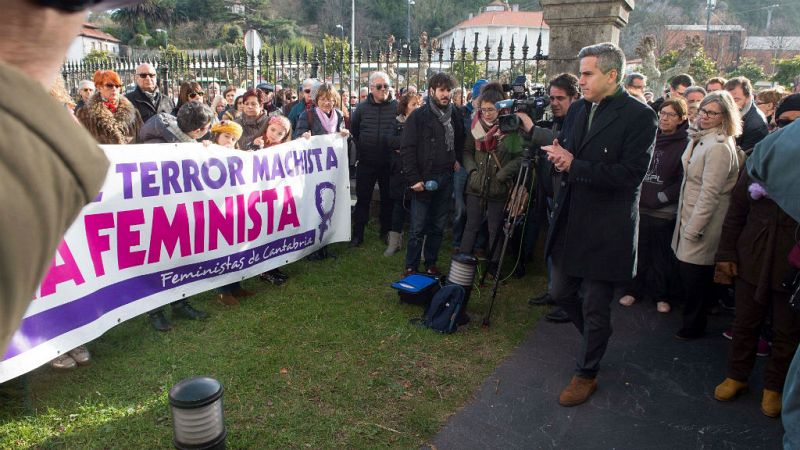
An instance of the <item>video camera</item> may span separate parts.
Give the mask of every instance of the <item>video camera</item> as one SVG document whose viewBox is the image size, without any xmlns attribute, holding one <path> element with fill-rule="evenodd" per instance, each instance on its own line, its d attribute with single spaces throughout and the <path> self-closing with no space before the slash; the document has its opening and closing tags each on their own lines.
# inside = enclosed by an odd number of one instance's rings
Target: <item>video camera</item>
<svg viewBox="0 0 800 450">
<path fill-rule="evenodd" d="M 546 108 L 549 104 L 549 99 L 543 85 L 535 85 L 531 88 L 529 81 L 525 75 L 519 75 L 514 80 L 511 86 L 512 98 L 498 102 L 494 106 L 499 110 L 510 110 L 508 114 L 503 114 L 498 117 L 498 122 L 500 130 L 505 133 L 509 133 L 518 130 L 522 123 L 520 118 L 514 114 L 520 112 L 527 114 L 534 122 L 538 122 L 543 118 Z"/>
</svg>

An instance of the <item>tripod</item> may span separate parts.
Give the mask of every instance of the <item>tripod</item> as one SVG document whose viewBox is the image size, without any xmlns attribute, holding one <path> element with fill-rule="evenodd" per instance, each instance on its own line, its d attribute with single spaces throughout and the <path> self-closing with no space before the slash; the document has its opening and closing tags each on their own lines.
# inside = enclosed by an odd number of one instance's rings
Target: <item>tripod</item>
<svg viewBox="0 0 800 450">
<path fill-rule="evenodd" d="M 501 277 L 502 264 L 509 242 L 513 235 L 514 231 L 515 219 L 521 212 L 526 201 L 520 193 L 524 190 L 523 183 L 527 180 L 531 170 L 531 166 L 536 164 L 531 156 L 531 149 L 527 146 L 523 148 L 523 154 L 521 164 L 517 174 L 516 182 L 509 195 L 506 204 L 507 213 L 502 225 L 502 231 L 503 241 L 494 274 L 494 282 L 492 288 L 490 307 L 482 322 L 483 327 L 490 327 L 490 320 Z M 501 233 L 497 233 L 491 246 L 489 254 L 490 258 L 493 256 L 500 241 Z M 483 284 L 489 271 L 488 270 L 481 276 L 481 284 Z"/>
</svg>

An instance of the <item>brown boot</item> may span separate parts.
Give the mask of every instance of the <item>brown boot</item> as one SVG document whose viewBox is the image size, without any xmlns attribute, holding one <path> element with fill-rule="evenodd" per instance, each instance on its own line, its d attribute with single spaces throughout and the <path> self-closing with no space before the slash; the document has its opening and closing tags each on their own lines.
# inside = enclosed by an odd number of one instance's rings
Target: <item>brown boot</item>
<svg viewBox="0 0 800 450">
<path fill-rule="evenodd" d="M 238 306 L 240 303 L 234 295 L 230 293 L 223 293 L 218 295 L 218 302 L 224 305 L 229 306 Z"/>
<path fill-rule="evenodd" d="M 724 378 L 726 379 L 715 388 L 714 397 L 719 401 L 730 401 L 736 398 L 738 395 L 746 392 L 748 388 L 748 383 L 735 380 L 728 378 Z"/>
<path fill-rule="evenodd" d="M 255 294 L 254 292 L 243 288 L 240 288 L 233 291 L 232 295 L 237 298 L 244 298 L 252 296 Z"/>
<path fill-rule="evenodd" d="M 765 389 L 763 391 L 761 406 L 761 410 L 764 415 L 773 418 L 780 416 L 782 408 L 782 394 L 773 390 Z"/>
<path fill-rule="evenodd" d="M 597 383 L 595 379 L 588 379 L 576 376 L 573 376 L 570 383 L 561 393 L 559 397 L 559 404 L 566 407 L 579 405 L 585 402 L 593 394 L 597 387 Z"/>
</svg>

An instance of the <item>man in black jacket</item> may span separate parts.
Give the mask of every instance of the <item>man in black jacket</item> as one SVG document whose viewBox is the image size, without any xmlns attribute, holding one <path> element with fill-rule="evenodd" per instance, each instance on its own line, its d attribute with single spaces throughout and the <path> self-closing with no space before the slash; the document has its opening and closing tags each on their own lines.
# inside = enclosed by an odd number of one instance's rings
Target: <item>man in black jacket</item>
<svg viewBox="0 0 800 450">
<path fill-rule="evenodd" d="M 638 207 L 641 184 L 650 162 L 657 128 L 656 116 L 652 109 L 627 94 L 620 84 L 625 64 L 625 56 L 620 48 L 609 42 L 583 48 L 580 52 L 580 84 L 584 98 L 571 105 L 558 139 L 550 146 L 543 147 L 556 170 L 562 174 L 556 185 L 553 212 L 545 253 L 552 257 L 552 295 L 558 304 L 565 309 L 583 337 L 577 360 L 576 374 L 559 396 L 561 406 L 573 406 L 585 402 L 596 389 L 596 377 L 611 334 L 610 307 L 616 284 L 630 281 L 634 275 L 637 248 Z"/>
<path fill-rule="evenodd" d="M 395 118 L 397 114 L 397 101 L 391 98 L 389 91 L 391 86 L 389 76 L 383 72 L 372 72 L 369 78 L 370 93 L 365 101 L 359 104 L 351 116 L 350 129 L 357 151 L 356 187 L 357 201 L 354 213 L 354 229 L 351 241 L 351 246 L 360 246 L 364 239 L 364 230 L 369 218 L 369 208 L 376 181 L 380 190 L 380 234 L 382 238 L 387 235 L 391 227 L 392 201 L 390 197 L 389 182 L 391 151 L 388 141 L 395 131 Z"/>
<path fill-rule="evenodd" d="M 765 117 L 758 107 L 756 107 L 752 93 L 752 85 L 749 79 L 741 76 L 730 79 L 726 82 L 724 88 L 730 93 L 741 113 L 742 117 L 742 134 L 737 138 L 736 143 L 745 153 L 749 155 L 757 143 L 761 141 L 769 132 Z"/>
<path fill-rule="evenodd" d="M 437 73 L 431 77 L 428 83 L 428 102 L 408 117 L 403 133 L 401 151 L 402 166 L 407 184 L 413 192 L 411 204 L 411 224 L 405 262 L 405 273 L 417 272 L 420 260 L 420 252 L 424 251 L 426 273 L 439 274 L 436 264 L 450 205 L 452 201 L 454 172 L 459 169 L 463 151 L 465 133 L 460 111 L 451 102 L 451 92 L 457 83 L 453 77 L 444 73 Z M 427 236 L 424 249 L 422 240 Z"/>
<path fill-rule="evenodd" d="M 170 113 L 175 108 L 171 98 L 160 93 L 158 87 L 156 71 L 152 65 L 148 63 L 143 63 L 136 67 L 135 72 L 135 79 L 136 89 L 125 96 L 140 113 L 144 124 L 153 116 L 159 113 Z"/>
</svg>

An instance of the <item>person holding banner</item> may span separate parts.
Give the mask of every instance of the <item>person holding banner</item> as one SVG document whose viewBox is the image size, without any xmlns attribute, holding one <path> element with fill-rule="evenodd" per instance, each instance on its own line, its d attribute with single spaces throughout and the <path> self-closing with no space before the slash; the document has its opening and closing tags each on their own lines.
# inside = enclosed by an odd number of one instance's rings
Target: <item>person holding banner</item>
<svg viewBox="0 0 800 450">
<path fill-rule="evenodd" d="M 140 141 L 148 143 L 164 143 L 195 142 L 208 133 L 215 116 L 209 107 L 200 102 L 186 102 L 181 107 L 175 120 L 168 114 L 162 113 L 152 117 L 142 129 L 139 137 Z M 183 299 L 172 303 L 173 316 L 177 315 L 191 320 L 204 319 L 208 317 L 208 313 L 193 308 L 187 300 Z M 148 313 L 151 323 L 157 331 L 167 331 L 171 329 L 171 325 L 164 315 L 164 308 L 159 308 Z"/>
<path fill-rule="evenodd" d="M 277 115 L 270 117 L 267 124 L 267 128 L 263 136 L 257 137 L 253 142 L 253 146 L 257 146 L 260 148 L 266 148 L 284 143 L 290 141 L 291 131 L 291 125 L 287 117 Z M 284 284 L 288 280 L 289 276 L 277 268 L 260 274 L 261 280 L 277 286 Z"/>
<path fill-rule="evenodd" d="M 297 127 L 294 135 L 308 139 L 313 135 L 321 135 L 333 133 L 339 133 L 345 137 L 350 135 L 349 130 L 344 127 L 344 114 L 333 106 L 339 103 L 340 95 L 331 83 L 326 82 L 315 86 L 311 96 L 314 106 L 306 112 L 299 115 L 297 121 Z M 309 260 L 321 260 L 333 256 L 327 252 L 327 248 L 323 247 L 310 255 Z"/>
<path fill-rule="evenodd" d="M 81 122 L 100 144 L 128 144 L 133 143 L 142 125 L 142 120 L 138 111 L 127 98 L 121 95 L 122 82 L 118 74 L 111 70 L 97 70 L 94 75 L 93 80 L 96 87 L 96 93 L 89 100 L 85 106 L 77 110 L 76 117 Z"/>
</svg>

